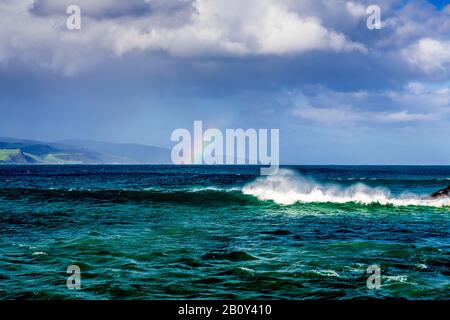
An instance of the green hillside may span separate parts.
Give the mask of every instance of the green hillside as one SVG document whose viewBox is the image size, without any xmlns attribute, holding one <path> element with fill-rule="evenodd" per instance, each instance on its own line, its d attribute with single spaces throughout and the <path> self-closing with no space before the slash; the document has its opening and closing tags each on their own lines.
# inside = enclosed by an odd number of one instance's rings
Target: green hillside
<svg viewBox="0 0 450 320">
<path fill-rule="evenodd" d="M 20 154 L 20 149 L 0 149 L 0 161 L 8 162 L 12 162 L 14 157 Z"/>
<path fill-rule="evenodd" d="M 43 145 L 19 145 L 21 144 L 7 145 L 4 144 L 2 149 L 0 149 L 0 163 L 16 163 L 21 164 L 32 163 L 55 164 L 81 164 L 86 162 L 89 163 L 95 163 L 97 159 L 92 159 L 87 156 L 80 153 L 60 150 L 58 149 Z M 7 148 L 12 147 L 14 148 Z"/>
</svg>

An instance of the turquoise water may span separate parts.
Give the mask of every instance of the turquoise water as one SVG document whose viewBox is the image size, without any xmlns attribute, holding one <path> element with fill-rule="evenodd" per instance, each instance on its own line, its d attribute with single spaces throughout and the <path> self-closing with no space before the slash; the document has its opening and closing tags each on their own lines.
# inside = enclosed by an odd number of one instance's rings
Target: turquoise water
<svg viewBox="0 0 450 320">
<path fill-rule="evenodd" d="M 303 166 L 282 168 L 277 176 L 260 177 L 258 167 L 232 166 L 228 167 L 166 166 L 0 166 L 0 299 L 310 299 L 395 298 L 418 299 L 450 299 L 450 199 L 432 200 L 426 198 L 429 194 L 450 184 L 450 167 L 375 167 L 335 166 L 321 167 Z M 67 290 L 67 266 L 74 264 L 81 268 L 81 290 Z M 367 288 L 367 268 L 370 264 L 381 267 L 381 287 L 375 291 Z"/>
</svg>

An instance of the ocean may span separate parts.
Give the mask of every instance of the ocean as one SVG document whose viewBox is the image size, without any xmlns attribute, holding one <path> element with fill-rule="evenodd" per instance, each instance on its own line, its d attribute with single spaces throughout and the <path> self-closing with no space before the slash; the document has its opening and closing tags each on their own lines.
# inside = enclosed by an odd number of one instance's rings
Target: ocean
<svg viewBox="0 0 450 320">
<path fill-rule="evenodd" d="M 429 194 L 450 185 L 450 166 L 283 166 L 276 176 L 260 176 L 259 166 L 87 166 L 23 166 L 1 165 L 0 170 L 0 299 L 370 299 L 402 298 L 407 299 L 450 299 L 450 199 L 428 199 Z M 79 266 L 81 273 L 81 290 L 69 290 L 67 286 L 67 268 L 71 265 Z M 374 289 L 367 287 L 368 266 L 378 266 L 380 271 L 380 285 Z"/>
</svg>

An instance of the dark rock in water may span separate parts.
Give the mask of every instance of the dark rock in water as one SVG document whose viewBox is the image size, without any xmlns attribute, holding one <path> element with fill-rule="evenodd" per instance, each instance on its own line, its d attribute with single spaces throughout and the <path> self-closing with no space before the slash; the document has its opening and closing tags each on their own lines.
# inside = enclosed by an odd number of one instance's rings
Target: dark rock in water
<svg viewBox="0 0 450 320">
<path fill-rule="evenodd" d="M 431 197 L 432 198 L 434 199 L 439 198 L 446 197 L 450 197 L 450 186 L 446 188 L 438 191 L 432 194 Z"/>
<path fill-rule="evenodd" d="M 218 252 L 214 252 L 208 253 L 202 256 L 202 259 L 209 260 L 220 260 L 241 261 L 254 260 L 258 259 L 242 251 L 233 251 L 231 252 L 222 253 Z"/>
<path fill-rule="evenodd" d="M 293 233 L 287 230 L 279 229 L 278 230 L 270 231 L 261 232 L 264 234 L 281 235 L 289 235 Z"/>
</svg>

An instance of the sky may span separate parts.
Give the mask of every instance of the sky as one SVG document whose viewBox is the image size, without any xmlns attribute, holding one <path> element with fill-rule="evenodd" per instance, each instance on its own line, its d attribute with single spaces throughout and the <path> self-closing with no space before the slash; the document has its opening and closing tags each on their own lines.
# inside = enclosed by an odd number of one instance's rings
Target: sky
<svg viewBox="0 0 450 320">
<path fill-rule="evenodd" d="M 175 144 L 170 141 L 171 132 L 178 128 L 192 129 L 194 120 L 202 120 L 205 128 L 269 128 L 280 128 L 280 161 L 285 164 L 450 164 L 450 1 L 418 1 L 384 0 L 355 1 L 335 0 L 98 0 L 2 0 L 0 4 L 0 136 L 52 141 L 75 139 L 148 144 L 170 148 Z M 68 30 L 66 9 L 73 3 L 81 8 L 81 30 Z M 381 29 L 369 29 L 367 9 L 372 4 L 381 8 Z"/>
</svg>

